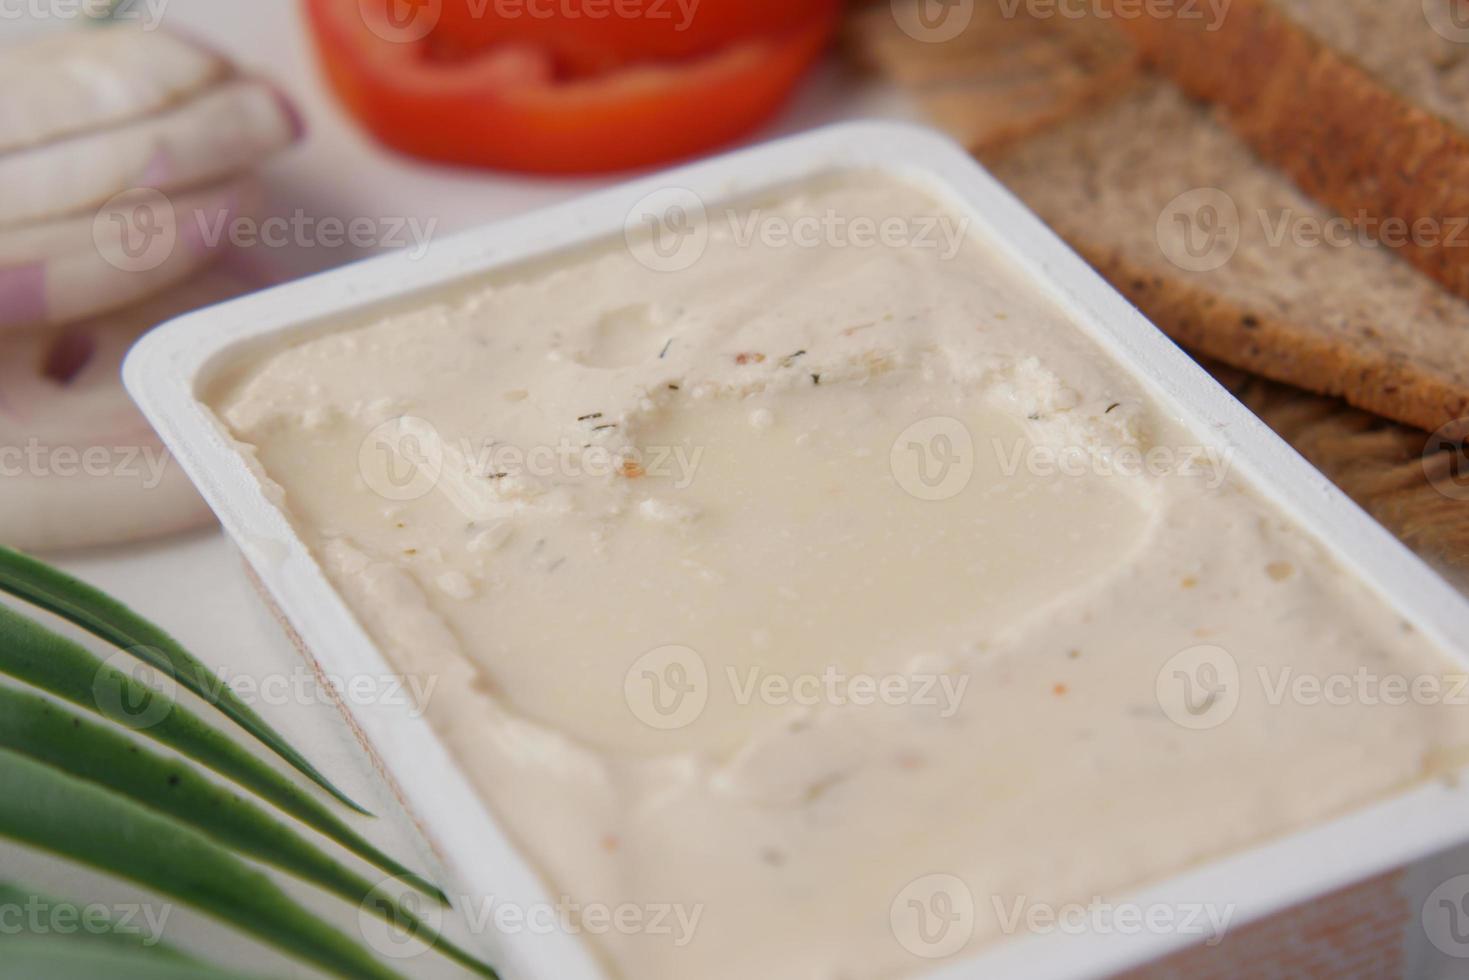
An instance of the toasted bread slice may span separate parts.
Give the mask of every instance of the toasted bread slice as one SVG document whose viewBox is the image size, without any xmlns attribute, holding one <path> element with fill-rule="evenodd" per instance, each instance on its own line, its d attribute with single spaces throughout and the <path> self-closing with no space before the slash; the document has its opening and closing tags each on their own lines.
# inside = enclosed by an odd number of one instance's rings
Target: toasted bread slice
<svg viewBox="0 0 1469 980">
<path fill-rule="evenodd" d="M 1195 96 L 1225 106 L 1230 123 L 1262 157 L 1285 170 L 1302 189 L 1402 252 L 1403 256 L 1458 295 L 1469 297 L 1469 30 L 1461 0 L 1230 0 L 1217 18 L 1180 16 L 1178 4 L 1140 5 L 1133 0 L 1104 0 L 1149 60 Z"/>
<path fill-rule="evenodd" d="M 1104 108 L 1050 130 L 989 158 L 993 170 L 1007 184 L 1167 332 L 1191 349 L 1244 369 L 1321 394 L 1338 395 L 1357 407 L 1431 431 L 1447 425 L 1469 434 L 1469 305 L 1441 289 L 1386 248 L 1329 233 L 1332 215 L 1254 157 L 1240 140 L 1166 82 L 1148 81 Z"/>
<path fill-rule="evenodd" d="M 1122 33 L 1095 18 L 1033 17 L 998 0 L 978 0 L 962 33 L 941 42 L 902 26 L 902 7 L 883 2 L 852 13 L 847 37 L 863 59 L 913 92 L 947 130 L 977 150 L 1003 180 L 1165 330 L 1194 351 L 1314 392 L 1343 397 L 1353 405 L 1420 428 L 1469 431 L 1469 307 L 1353 226 L 1329 225 L 1334 216 L 1261 160 L 1211 113 L 1139 70 Z M 1221 245 L 1212 245 L 1210 219 L 1227 221 Z M 1004 109 L 1019 76 L 1029 97 Z"/>
</svg>

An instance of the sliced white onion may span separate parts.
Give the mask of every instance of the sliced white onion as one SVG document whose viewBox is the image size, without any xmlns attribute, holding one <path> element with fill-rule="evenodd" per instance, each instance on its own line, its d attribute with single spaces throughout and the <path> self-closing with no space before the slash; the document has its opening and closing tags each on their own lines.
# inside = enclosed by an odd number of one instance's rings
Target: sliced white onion
<svg viewBox="0 0 1469 980">
<path fill-rule="evenodd" d="M 172 194 L 146 189 L 124 193 L 92 213 L 51 222 L 0 229 L 0 329 L 68 323 L 125 307 L 184 280 L 230 248 L 229 229 L 239 220 L 256 215 L 262 196 L 253 177 L 242 177 L 197 190 Z"/>
<path fill-rule="evenodd" d="M 151 188 L 168 191 L 214 182 L 252 167 L 295 140 L 299 133 L 298 119 L 278 91 L 264 81 L 236 79 L 199 93 L 184 103 L 118 127 L 88 133 L 0 155 L 0 227 L 38 221 L 98 207 L 116 195 L 132 188 Z"/>
<path fill-rule="evenodd" d="M 224 58 L 180 36 L 163 31 L 143 31 L 127 24 L 54 34 L 22 46 L 7 48 L 0 60 L 0 152 L 42 144 L 63 137 L 107 127 L 152 114 L 207 87 L 231 72 Z"/>
<path fill-rule="evenodd" d="M 251 286 L 222 271 L 211 271 L 127 311 L 58 329 L 14 331 L 0 335 L 0 543 L 42 552 L 138 540 L 201 526 L 209 521 L 209 512 L 176 462 L 171 459 L 125 393 L 119 375 L 122 359 L 136 338 L 154 325 L 182 313 L 246 292 Z"/>
</svg>

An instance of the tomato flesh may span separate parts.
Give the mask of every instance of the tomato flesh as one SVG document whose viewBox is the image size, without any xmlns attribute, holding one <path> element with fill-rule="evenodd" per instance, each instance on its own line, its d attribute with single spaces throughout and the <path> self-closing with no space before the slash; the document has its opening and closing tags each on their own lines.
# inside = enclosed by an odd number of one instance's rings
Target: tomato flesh
<svg viewBox="0 0 1469 980">
<path fill-rule="evenodd" d="M 786 6 L 803 12 L 793 23 L 789 12 L 773 22 L 782 28 L 774 33 L 756 32 L 756 18 L 731 0 L 697 0 L 698 17 L 714 15 L 672 35 L 653 29 L 632 31 L 636 22 L 585 19 L 555 42 L 544 38 L 542 21 L 455 20 L 456 13 L 482 0 L 446 0 L 431 31 L 394 40 L 390 24 L 370 22 L 358 0 L 306 0 L 306 10 L 326 77 L 348 110 L 381 142 L 400 151 L 438 161 L 549 174 L 595 173 L 642 167 L 698 154 L 738 138 L 774 115 L 824 49 L 836 24 L 838 0 L 788 0 Z M 595 3 L 599 0 L 540 0 L 553 5 Z M 751 10 L 774 5 L 770 0 L 743 0 Z M 648 55 L 653 50 L 677 53 L 671 57 Z M 739 29 L 752 33 L 722 41 Z"/>
<path fill-rule="evenodd" d="M 791 32 L 830 12 L 833 5 L 827 0 L 442 0 L 436 33 L 440 39 L 472 51 L 503 43 L 530 43 L 549 49 L 565 71 L 577 74 L 595 74 L 638 61 L 682 59 L 710 53 L 733 43 Z M 487 13 L 487 9 L 500 11 L 498 16 Z"/>
</svg>

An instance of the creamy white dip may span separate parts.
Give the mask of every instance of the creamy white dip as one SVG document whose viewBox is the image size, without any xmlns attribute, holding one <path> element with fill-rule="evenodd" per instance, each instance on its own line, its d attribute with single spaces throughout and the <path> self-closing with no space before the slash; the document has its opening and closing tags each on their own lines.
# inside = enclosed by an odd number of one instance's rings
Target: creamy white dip
<svg viewBox="0 0 1469 980">
<path fill-rule="evenodd" d="M 589 942 L 616 976 L 638 980 L 786 977 L 861 980 L 909 975 L 1040 920 L 1016 912 L 1083 904 L 1358 806 L 1437 772 L 1468 735 L 1464 698 L 1454 666 L 1167 415 L 998 252 L 918 188 L 857 173 L 729 214 L 711 210 L 707 246 L 689 267 L 669 272 L 666 252 L 617 246 L 464 287 L 410 309 L 299 339 L 238 367 L 208 395 L 230 433 L 256 455 L 266 482 L 372 635 L 401 670 L 434 682 L 426 714 L 555 894 L 583 909 L 627 910 L 629 928 L 588 925 Z M 1420 682 L 1405 704 L 1391 678 Z"/>
</svg>

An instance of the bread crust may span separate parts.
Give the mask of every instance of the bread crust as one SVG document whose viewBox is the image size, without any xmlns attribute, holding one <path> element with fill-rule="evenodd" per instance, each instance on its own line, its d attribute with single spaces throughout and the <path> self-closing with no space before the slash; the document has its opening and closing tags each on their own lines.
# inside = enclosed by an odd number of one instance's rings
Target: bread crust
<svg viewBox="0 0 1469 980">
<path fill-rule="evenodd" d="M 1338 397 L 1357 408 L 1428 431 L 1439 430 L 1456 439 L 1469 438 L 1469 392 L 1445 380 L 1425 373 L 1411 362 L 1396 362 L 1377 351 L 1365 350 L 1280 318 L 1244 307 L 1215 292 L 1132 262 L 1122 249 L 1090 243 L 1072 236 L 1068 242 L 1152 321 L 1185 348 L 1238 368 L 1321 395 Z"/>
<path fill-rule="evenodd" d="M 1164 8 L 1125 0 L 1101 0 L 1117 24 L 1133 38 L 1147 60 L 1197 98 L 1220 104 L 1232 126 L 1260 156 L 1285 170 L 1304 191 L 1348 218 L 1363 220 L 1369 231 L 1390 220 L 1405 230 L 1423 229 L 1395 248 L 1406 259 L 1459 296 L 1469 298 L 1469 138 L 1448 121 L 1398 95 L 1346 55 L 1327 46 L 1269 0 L 1233 0 L 1218 25 L 1170 15 Z"/>
</svg>

